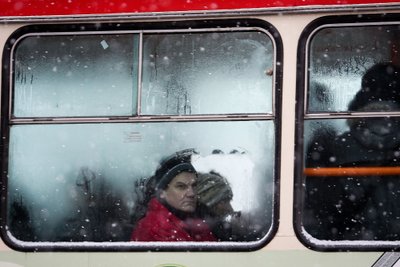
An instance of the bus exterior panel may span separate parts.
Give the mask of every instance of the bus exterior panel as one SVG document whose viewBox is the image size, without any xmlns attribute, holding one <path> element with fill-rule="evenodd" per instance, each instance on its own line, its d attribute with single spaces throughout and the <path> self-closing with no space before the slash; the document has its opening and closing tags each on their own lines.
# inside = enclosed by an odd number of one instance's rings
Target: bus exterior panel
<svg viewBox="0 0 400 267">
<path fill-rule="evenodd" d="M 353 34 L 356 45 L 343 49 L 348 27 L 352 25 L 377 27 L 388 24 L 391 32 L 400 20 L 397 2 L 376 3 L 367 1 L 360 3 L 315 2 L 305 5 L 294 0 L 272 5 L 261 2 L 233 3 L 219 2 L 208 3 L 192 2 L 164 4 L 142 2 L 138 5 L 114 2 L 109 4 L 19 1 L 15 3 L 3 2 L 0 29 L 2 63 L 2 192 L 0 266 L 10 267 L 23 266 L 177 266 L 397 266 L 399 239 L 392 240 L 390 244 L 368 240 L 327 240 L 310 224 L 304 228 L 308 213 L 304 206 L 306 192 L 303 185 L 312 179 L 305 164 L 307 135 L 316 128 L 312 124 L 327 121 L 342 130 L 346 118 L 397 116 L 397 112 L 381 114 L 376 112 L 350 115 L 341 110 L 333 115 L 316 104 L 309 81 L 318 81 L 320 73 L 315 66 L 337 66 L 332 63 L 317 64 L 325 48 L 329 57 L 346 58 L 365 40 L 363 33 Z M 90 226 L 93 212 L 100 204 L 98 192 L 106 192 L 104 199 L 113 203 L 113 210 L 103 209 L 111 217 L 128 218 L 135 202 L 132 181 L 139 178 L 150 176 L 161 158 L 173 151 L 194 146 L 200 150 L 196 167 L 200 169 L 208 164 L 219 163 L 221 173 L 226 174 L 233 190 L 233 207 L 247 211 L 257 210 L 261 220 L 264 231 L 261 240 L 240 241 L 207 243 L 137 243 L 126 240 L 102 240 Z M 337 50 L 325 45 L 322 35 L 315 34 L 316 24 L 322 27 L 321 34 L 336 28 L 345 38 L 337 38 Z M 98 227 L 112 239 L 123 231 L 111 223 L 108 228 Z M 337 87 L 350 82 L 325 75 L 322 80 L 332 80 Z M 396 55 L 387 49 L 378 56 L 395 61 Z M 186 42 L 192 47 L 174 51 L 167 48 Z M 189 86 L 200 89 L 203 94 L 189 94 L 183 89 Z M 148 170 L 134 168 L 130 163 L 149 165 Z M 77 227 L 73 227 L 78 214 L 86 214 Z M 55 224 L 65 230 L 63 237 L 55 230 Z M 33 212 L 30 219 L 21 219 L 27 210 Z M 85 95 L 75 98 L 84 88 L 89 88 Z M 220 87 L 221 76 L 229 89 Z M 388 43 L 388 35 L 381 33 L 380 37 Z M 374 18 L 360 22 L 359 18 L 370 16 Z M 216 105 L 209 105 L 216 99 L 224 99 Z M 123 202 L 117 196 L 120 191 L 124 192 Z M 346 107 L 340 100 L 334 107 Z M 257 74 L 258 67 L 263 69 L 263 76 Z M 204 136 L 196 136 L 198 131 L 205 131 Z M 192 65 L 204 66 L 191 71 Z M 120 178 L 124 183 L 110 182 Z M 175 83 L 170 78 L 182 77 Z M 181 88 L 176 92 L 165 88 Z M 130 152 L 134 145 L 138 154 Z M 104 222 L 108 215 L 96 220 Z M 55 196 L 68 200 L 59 202 Z M 21 212 L 15 221 L 15 211 Z M 247 176 L 250 169 L 255 176 Z M 227 56 L 219 58 L 221 51 Z M 201 54 L 211 51 L 209 56 Z"/>
</svg>

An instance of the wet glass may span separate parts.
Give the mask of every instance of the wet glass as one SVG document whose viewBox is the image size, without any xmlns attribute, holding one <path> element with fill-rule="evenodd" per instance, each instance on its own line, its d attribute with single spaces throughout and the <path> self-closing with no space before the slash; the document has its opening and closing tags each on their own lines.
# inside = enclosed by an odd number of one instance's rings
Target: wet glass
<svg viewBox="0 0 400 267">
<path fill-rule="evenodd" d="M 304 149 L 305 164 L 304 169 L 305 180 L 302 218 L 304 230 L 316 238 L 322 240 L 399 240 L 400 207 L 396 204 L 400 201 L 400 140 L 400 118 L 380 117 L 382 118 L 361 118 L 305 121 L 305 127 L 308 131 Z"/>
<path fill-rule="evenodd" d="M 246 241 L 255 241 L 261 238 L 269 231 L 272 224 L 274 181 L 274 121 L 237 121 L 235 122 L 184 122 L 96 124 L 18 125 L 11 127 L 10 136 L 8 166 L 7 224 L 11 235 L 21 241 L 36 242 L 53 241 L 129 241 L 132 228 L 132 218 L 137 198 L 135 183 L 153 175 L 159 164 L 161 159 L 183 149 L 194 148 L 200 153 L 192 158 L 192 162 L 198 172 L 216 171 L 225 177 L 229 182 L 233 192 L 231 204 L 234 209 L 248 215 L 250 226 Z"/>
<path fill-rule="evenodd" d="M 398 112 L 400 108 L 398 93 L 399 76 L 395 60 L 400 36 L 400 29 L 398 25 L 353 25 L 338 25 L 323 27 L 315 31 L 308 42 L 309 48 L 304 124 L 302 180 L 302 202 L 301 223 L 302 229 L 310 242 L 319 246 L 351 246 L 351 241 L 399 241 L 400 209 L 397 204 L 400 200 L 400 120 Z M 336 241 L 332 243 L 321 242 L 325 240 Z"/>
<path fill-rule="evenodd" d="M 272 41 L 266 33 L 260 32 L 214 32 L 212 33 L 193 33 L 144 35 L 143 72 L 143 83 L 141 105 L 143 114 L 179 115 L 257 113 L 272 113 L 272 99 L 274 50 Z"/>
<path fill-rule="evenodd" d="M 149 184 L 162 159 L 184 149 L 194 149 L 198 152 L 192 158 L 192 163 L 198 173 L 217 172 L 227 180 L 232 192 L 232 198 L 224 202 L 230 212 L 221 222 L 224 241 L 255 242 L 265 240 L 273 226 L 275 183 L 276 128 L 274 110 L 274 73 L 275 47 L 270 35 L 262 30 L 213 31 L 205 29 L 197 32 L 139 31 L 112 33 L 88 33 L 28 34 L 16 39 L 12 54 L 12 69 L 9 105 L 10 119 L 4 133 L 7 137 L 5 152 L 8 158 L 3 164 L 8 195 L 4 204 L 8 237 L 18 247 L 70 247 L 64 242 L 76 242 L 76 246 L 96 247 L 100 244 L 111 247 L 116 245 L 104 243 L 111 241 L 130 248 L 144 244 L 129 243 L 134 227 L 146 210 L 144 187 Z M 179 118 L 160 117 L 155 121 L 147 115 L 194 115 L 190 122 Z M 229 114 L 238 114 L 244 117 L 228 118 Z"/>
<path fill-rule="evenodd" d="M 92 116 L 124 116 L 136 114 L 137 100 L 138 36 L 134 34 L 119 35 L 112 34 L 108 35 L 53 35 L 27 36 L 19 40 L 14 49 L 13 98 L 13 108 L 12 115 L 17 118 L 24 117 L 69 117 Z"/>
<path fill-rule="evenodd" d="M 381 62 L 392 61 L 394 52 L 398 49 L 397 44 L 400 37 L 400 28 L 396 25 L 389 26 L 365 26 L 343 27 L 331 27 L 323 28 L 315 33 L 310 41 L 308 82 L 307 99 L 307 112 L 313 113 L 326 112 L 344 112 L 348 111 L 348 106 L 353 97 L 361 89 L 361 78 L 365 71 L 375 64 Z M 396 110 L 400 110 L 399 106 Z"/>
</svg>

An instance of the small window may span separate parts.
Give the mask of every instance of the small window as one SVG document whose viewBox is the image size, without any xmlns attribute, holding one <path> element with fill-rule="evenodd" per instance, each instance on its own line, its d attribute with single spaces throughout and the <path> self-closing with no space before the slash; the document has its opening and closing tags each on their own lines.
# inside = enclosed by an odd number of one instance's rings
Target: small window
<svg viewBox="0 0 400 267">
<path fill-rule="evenodd" d="M 145 34 L 143 42 L 143 87 L 141 103 L 143 114 L 148 115 L 160 114 L 165 115 L 227 114 L 272 114 L 272 101 L 264 101 L 272 98 L 272 76 L 265 75 L 273 66 L 273 50 L 271 40 L 262 32 L 247 32 L 191 33 L 175 34 Z M 218 105 L 213 103 L 218 99 Z M 220 81 L 224 81 L 222 86 Z M 167 101 L 163 100 L 167 97 Z"/>
<path fill-rule="evenodd" d="M 76 35 L 66 33 L 62 35 L 50 35 L 30 34 L 19 39 L 14 48 L 13 95 L 13 111 L 12 116 L 16 118 L 38 117 L 130 116 L 136 115 L 137 106 L 138 54 L 138 34 L 127 34 L 123 35 L 111 34 L 88 34 Z"/>
<path fill-rule="evenodd" d="M 279 124 L 275 108 L 280 98 L 278 93 L 280 44 L 272 27 L 256 21 L 245 23 L 246 27 L 236 27 L 236 21 L 223 27 L 205 22 L 172 30 L 161 29 L 160 24 L 150 24 L 144 29 L 135 29 L 135 25 L 108 25 L 106 30 L 98 25 L 72 26 L 27 27 L 11 36 L 5 50 L 11 64 L 3 68 L 3 77 L 11 77 L 3 89 L 3 104 L 8 113 L 3 115 L 2 172 L 8 195 L 3 202 L 3 238 L 13 247 L 23 250 L 67 250 L 71 249 L 94 250 L 134 250 L 207 249 L 218 250 L 235 249 L 246 250 L 258 248 L 270 240 L 277 227 L 276 193 L 278 162 L 277 151 Z M 146 215 L 153 197 L 181 220 L 189 216 L 204 222 L 213 239 L 195 240 L 178 237 L 174 240 L 146 240 L 133 238 L 135 229 Z M 157 182 L 163 159 L 182 153 L 195 170 L 196 178 L 194 210 L 186 213 L 163 195 L 168 187 L 162 188 Z M 221 187 L 211 187 L 199 179 L 207 174 L 216 175 Z M 207 213 L 220 202 L 230 208 L 221 215 Z"/>
<path fill-rule="evenodd" d="M 304 35 L 303 46 L 307 52 L 305 63 L 307 70 L 304 82 L 300 83 L 299 91 L 305 89 L 303 105 L 298 106 L 299 119 L 302 123 L 302 132 L 298 132 L 298 143 L 297 152 L 300 160 L 297 166 L 298 174 L 296 227 L 304 243 L 316 249 L 391 248 L 398 245 L 400 240 L 400 209 L 398 205 L 400 198 L 400 70 L 399 53 L 400 28 L 398 22 L 375 23 L 370 17 L 356 23 L 354 17 L 345 19 L 354 23 L 331 23 L 332 18 L 315 22 Z"/>
</svg>

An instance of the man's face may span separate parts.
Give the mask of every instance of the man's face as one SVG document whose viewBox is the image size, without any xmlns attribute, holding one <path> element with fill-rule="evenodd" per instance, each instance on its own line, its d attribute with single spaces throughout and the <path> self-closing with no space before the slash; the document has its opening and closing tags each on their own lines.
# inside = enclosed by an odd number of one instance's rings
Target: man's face
<svg viewBox="0 0 400 267">
<path fill-rule="evenodd" d="M 195 211 L 196 207 L 196 194 L 195 190 L 196 180 L 197 176 L 193 173 L 186 172 L 182 172 L 175 176 L 168 185 L 166 189 L 161 192 L 160 198 L 164 200 L 171 206 L 177 210 L 190 213 Z"/>
</svg>

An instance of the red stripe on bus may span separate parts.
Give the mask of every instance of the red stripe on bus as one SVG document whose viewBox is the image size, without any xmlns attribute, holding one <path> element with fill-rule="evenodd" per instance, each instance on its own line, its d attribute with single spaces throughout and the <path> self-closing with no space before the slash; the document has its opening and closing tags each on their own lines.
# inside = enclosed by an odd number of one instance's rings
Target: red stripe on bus
<svg viewBox="0 0 400 267">
<path fill-rule="evenodd" d="M 264 8 L 306 6 L 335 5 L 352 5 L 367 4 L 400 3 L 399 0 L 308 0 L 277 0 L 273 1 L 265 0 L 240 0 L 236 1 L 230 0 L 134 0 L 116 1 L 80 0 L 0 0 L 0 16 L 4 17 L 33 16 L 60 15 L 99 14 L 136 13 L 167 12 L 180 11 L 191 11 L 222 10 Z"/>
<path fill-rule="evenodd" d="M 303 173 L 307 176 L 361 176 L 378 175 L 382 176 L 387 175 L 400 175 L 400 167 L 331 167 L 327 168 L 305 168 Z"/>
</svg>

